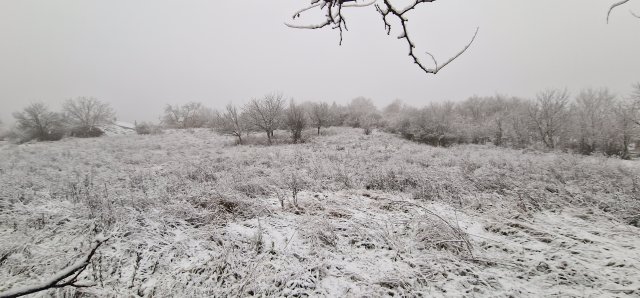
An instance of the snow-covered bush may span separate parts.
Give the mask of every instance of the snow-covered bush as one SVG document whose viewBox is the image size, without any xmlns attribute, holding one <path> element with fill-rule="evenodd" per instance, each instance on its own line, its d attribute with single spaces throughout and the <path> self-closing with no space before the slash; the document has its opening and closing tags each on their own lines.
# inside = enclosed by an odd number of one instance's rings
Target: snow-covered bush
<svg viewBox="0 0 640 298">
<path fill-rule="evenodd" d="M 135 128 L 136 133 L 140 135 L 160 134 L 163 132 L 162 128 L 158 125 L 146 122 L 142 122 L 140 123 L 136 123 Z"/>
</svg>

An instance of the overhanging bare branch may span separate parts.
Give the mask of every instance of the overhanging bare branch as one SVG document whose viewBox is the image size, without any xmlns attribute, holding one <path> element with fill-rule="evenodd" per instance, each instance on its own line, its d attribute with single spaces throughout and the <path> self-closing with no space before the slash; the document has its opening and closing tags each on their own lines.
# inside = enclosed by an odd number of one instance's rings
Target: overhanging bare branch
<svg viewBox="0 0 640 298">
<path fill-rule="evenodd" d="M 618 2 L 617 2 L 611 5 L 608 11 L 606 20 L 608 24 L 609 23 L 609 19 L 612 11 L 613 11 L 613 9 L 626 3 L 630 1 L 631 0 L 623 0 Z"/>
<path fill-rule="evenodd" d="M 372 0 L 359 2 L 359 0 L 312 0 L 310 5 L 301 9 L 294 13 L 293 19 L 299 18 L 301 14 L 315 8 L 320 8 L 325 14 L 326 19 L 320 23 L 303 25 L 298 25 L 285 23 L 288 27 L 300 29 L 319 29 L 329 26 L 340 31 L 340 45 L 342 41 L 343 30 L 347 30 L 347 25 L 344 16 L 342 12 L 342 8 L 349 7 L 366 7 L 375 4 L 375 8 L 382 17 L 388 36 L 391 32 L 391 26 L 390 19 L 398 19 L 401 29 L 398 39 L 403 39 L 407 42 L 409 49 L 409 55 L 415 64 L 424 72 L 430 74 L 435 74 L 459 57 L 468 49 L 475 39 L 478 33 L 479 28 L 477 28 L 473 36 L 468 44 L 444 63 L 439 64 L 435 58 L 431 53 L 425 53 L 433 59 L 434 67 L 428 67 L 419 59 L 415 52 L 415 45 L 408 32 L 407 21 L 408 23 L 407 13 L 413 10 L 420 4 L 433 2 L 436 0 L 414 0 L 405 7 L 399 8 L 393 6 L 390 0 Z M 376 4 L 378 2 L 382 3 Z"/>
</svg>

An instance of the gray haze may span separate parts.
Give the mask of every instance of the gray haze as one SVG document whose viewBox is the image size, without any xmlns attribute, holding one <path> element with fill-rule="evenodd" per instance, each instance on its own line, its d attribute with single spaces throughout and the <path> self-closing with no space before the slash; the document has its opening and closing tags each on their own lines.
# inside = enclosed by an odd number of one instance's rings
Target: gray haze
<svg viewBox="0 0 640 298">
<path fill-rule="evenodd" d="M 421 73 L 408 57 L 405 43 L 385 34 L 382 22 L 374 8 L 352 9 L 346 13 L 349 28 L 342 46 L 338 46 L 338 32 L 330 30 L 297 30 L 283 26 L 293 12 L 309 2 L 300 0 L 240 1 L 116 0 L 106 1 L 84 0 L 35 1 L 30 0 L 2 0 L 0 6 L 0 119 L 10 122 L 12 112 L 31 102 L 42 101 L 57 109 L 64 99 L 79 96 L 93 96 L 111 103 L 122 121 L 156 120 L 165 104 L 199 101 L 215 108 L 232 101 L 239 104 L 270 91 L 280 91 L 299 100 L 321 100 L 345 103 L 356 96 L 370 97 L 381 106 L 397 98 L 418 106 L 441 100 L 461 100 L 475 94 L 481 95 L 506 94 L 530 97 L 542 89 L 550 87 L 566 87 L 575 94 L 581 88 L 606 86 L 618 94 L 625 95 L 630 91 L 632 83 L 640 81 L 640 21 L 629 14 L 629 8 L 640 12 L 640 1 L 633 1 L 613 12 L 611 25 L 605 23 L 606 12 L 612 1 L 558 0 L 523 1 L 505 0 L 444 0 L 422 5 L 411 14 L 410 29 L 420 52 L 429 51 L 442 61 L 461 47 L 470 39 L 476 26 L 480 27 L 478 38 L 466 54 L 435 76 Z"/>
</svg>

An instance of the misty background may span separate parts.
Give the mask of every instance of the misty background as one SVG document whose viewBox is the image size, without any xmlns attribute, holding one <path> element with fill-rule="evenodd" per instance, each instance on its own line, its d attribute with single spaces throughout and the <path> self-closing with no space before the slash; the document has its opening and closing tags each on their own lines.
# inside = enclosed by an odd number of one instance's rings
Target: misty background
<svg viewBox="0 0 640 298">
<path fill-rule="evenodd" d="M 397 40 L 397 27 L 387 36 L 380 16 L 373 7 L 348 9 L 345 14 L 349 31 L 345 32 L 343 46 L 338 46 L 339 36 L 336 30 L 302 30 L 289 28 L 284 25 L 295 11 L 307 5 L 309 1 L 289 0 L 259 1 L 173 1 L 161 0 L 111 1 L 73 0 L 55 1 L 10 0 L 0 2 L 0 116 L 4 122 L 14 121 L 10 114 L 31 102 L 43 101 L 56 110 L 64 100 L 81 96 L 92 96 L 111 104 L 121 121 L 157 121 L 165 105 L 198 101 L 217 109 L 230 102 L 239 104 L 272 91 L 281 91 L 299 101 L 311 100 L 344 103 L 357 96 L 370 97 L 381 107 L 397 98 L 416 106 L 444 100 L 462 100 L 473 95 L 492 95 L 497 93 L 528 97 L 545 88 L 566 87 L 573 93 L 588 87 L 607 87 L 620 96 L 629 94 L 632 83 L 640 82 L 640 20 L 630 15 L 629 8 L 640 13 L 640 3 L 632 1 L 614 10 L 609 25 L 605 20 L 607 10 L 613 1 L 548 0 L 540 1 L 442 1 L 421 5 L 410 14 L 409 31 L 415 41 L 418 53 L 432 52 L 442 63 L 467 43 L 476 27 L 481 27 L 477 39 L 466 53 L 436 75 L 426 75 L 408 58 L 406 41 Z M 321 20 L 322 15 L 311 13 L 294 22 L 299 24 Z"/>
</svg>

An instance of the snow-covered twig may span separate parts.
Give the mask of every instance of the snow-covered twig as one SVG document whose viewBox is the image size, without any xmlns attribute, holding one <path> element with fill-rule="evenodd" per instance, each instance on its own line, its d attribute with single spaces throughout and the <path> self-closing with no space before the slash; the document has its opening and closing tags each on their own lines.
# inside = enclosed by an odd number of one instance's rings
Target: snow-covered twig
<svg viewBox="0 0 640 298">
<path fill-rule="evenodd" d="M 415 45 L 408 32 L 407 24 L 408 20 L 406 14 L 417 7 L 420 3 L 429 3 L 436 0 L 414 0 L 406 6 L 402 8 L 397 8 L 392 5 L 390 0 L 372 0 L 368 2 L 359 2 L 356 0 L 312 0 L 310 5 L 298 11 L 293 15 L 293 19 L 299 18 L 301 14 L 314 8 L 319 8 L 325 12 L 327 19 L 320 23 L 303 25 L 297 25 L 285 23 L 288 27 L 299 29 L 319 29 L 331 25 L 333 29 L 339 29 L 340 33 L 340 44 L 341 44 L 343 30 L 347 30 L 346 22 L 342 13 L 342 8 L 347 7 L 366 7 L 374 4 L 377 11 L 381 14 L 387 34 L 390 34 L 391 26 L 388 17 L 396 17 L 400 24 L 401 28 L 401 32 L 398 38 L 406 41 L 409 47 L 409 55 L 422 71 L 429 74 L 435 74 L 463 54 L 468 49 L 475 39 L 478 33 L 478 27 L 476 30 L 470 42 L 460 51 L 454 55 L 444 63 L 439 66 L 433 54 L 427 52 L 426 54 L 430 56 L 434 63 L 432 68 L 425 66 L 415 54 Z M 380 4 L 375 4 L 377 2 L 383 2 Z"/>
<path fill-rule="evenodd" d="M 86 268 L 90 263 L 91 259 L 101 244 L 109 239 L 100 235 L 95 238 L 95 239 L 89 252 L 85 257 L 78 261 L 73 265 L 66 268 L 48 279 L 48 280 L 35 285 L 27 286 L 15 289 L 11 289 L 4 292 L 0 293 L 0 298 L 7 298 L 18 297 L 53 288 L 60 288 L 68 286 L 77 287 L 90 287 L 94 284 L 78 283 L 78 277 Z M 69 276 L 73 276 L 71 278 L 65 281 Z"/>
</svg>

